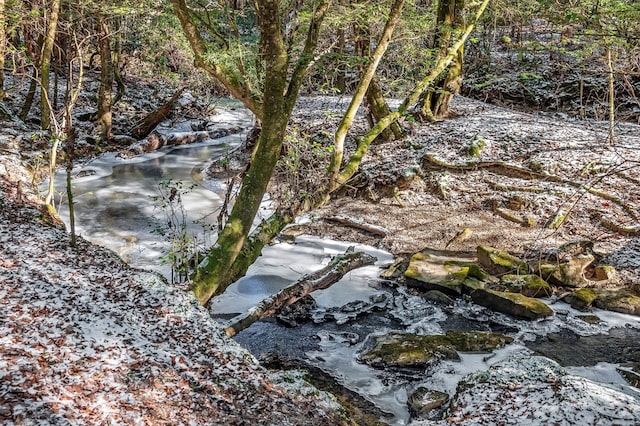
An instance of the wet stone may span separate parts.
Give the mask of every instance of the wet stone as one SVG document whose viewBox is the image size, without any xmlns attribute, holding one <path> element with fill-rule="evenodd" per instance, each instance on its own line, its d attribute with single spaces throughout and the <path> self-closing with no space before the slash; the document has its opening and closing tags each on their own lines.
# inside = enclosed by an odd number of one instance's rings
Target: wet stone
<svg viewBox="0 0 640 426">
<path fill-rule="evenodd" d="M 515 274 L 525 274 L 529 272 L 529 267 L 527 263 L 503 250 L 497 249 L 489 246 L 481 245 L 477 247 L 478 262 L 487 272 L 494 275 Z"/>
<path fill-rule="evenodd" d="M 470 265 L 473 264 L 474 259 L 470 257 L 464 257 L 455 253 L 430 249 L 427 248 L 420 252 L 414 254 L 411 258 L 405 274 L 409 286 L 420 288 L 426 290 L 437 290 L 449 296 L 457 296 L 461 295 L 463 282 L 468 278 L 470 270 Z"/>
<path fill-rule="evenodd" d="M 528 297 L 518 293 L 502 292 L 485 289 L 477 289 L 471 293 L 472 300 L 476 303 L 498 312 L 529 320 L 535 320 L 553 315 L 553 310 L 544 303 L 536 299 Z"/>
<path fill-rule="evenodd" d="M 442 407 L 449 399 L 449 395 L 443 392 L 433 390 L 423 387 L 418 387 L 409 397 L 407 403 L 411 413 L 415 417 L 423 416 L 433 410 Z"/>
<path fill-rule="evenodd" d="M 502 334 L 484 331 L 470 331 L 450 330 L 446 332 L 446 336 L 452 343 L 456 349 L 461 352 L 474 353 L 488 353 L 495 349 L 501 348 L 507 344 L 513 342 L 513 338 Z"/>
<path fill-rule="evenodd" d="M 441 335 L 419 335 L 408 333 L 393 332 L 385 335 L 369 337 L 370 342 L 365 343 L 365 347 L 371 346 L 359 355 L 359 360 L 376 368 L 422 369 L 432 367 L 442 360 L 460 360 L 459 356 L 450 340 L 446 337 Z"/>
<path fill-rule="evenodd" d="M 543 279 L 536 275 L 515 275 L 509 274 L 501 276 L 501 283 L 504 287 L 505 291 L 520 293 L 528 297 L 547 297 L 551 296 L 552 292 L 551 286 Z"/>
</svg>

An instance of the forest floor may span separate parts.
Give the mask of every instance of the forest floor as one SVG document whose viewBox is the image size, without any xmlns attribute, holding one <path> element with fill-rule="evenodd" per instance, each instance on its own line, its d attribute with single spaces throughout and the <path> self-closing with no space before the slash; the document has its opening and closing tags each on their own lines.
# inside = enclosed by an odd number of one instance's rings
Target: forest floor
<svg viewBox="0 0 640 426">
<path fill-rule="evenodd" d="M 29 130 L 7 124 L 2 131 L 0 158 L 0 301 L 5 308 L 0 317 L 0 393 L 0 419 L 7 422 L 34 421 L 96 423 L 120 414 L 122 422 L 164 421 L 169 425 L 177 420 L 226 424 L 282 424 L 285 417 L 292 424 L 336 424 L 337 420 L 324 401 L 311 392 L 295 397 L 280 385 L 297 379 L 276 377 L 257 366 L 251 356 L 224 337 L 215 324 L 185 290 L 166 288 L 154 274 L 133 270 L 107 251 L 81 240 L 78 248 L 69 247 L 66 233 L 48 223 L 47 215 L 35 208 L 31 174 L 23 165 L 39 158 L 24 151 L 26 146 L 41 139 L 29 137 Z M 487 244 L 519 254 L 556 247 L 566 241 L 589 238 L 608 263 L 615 265 L 627 286 L 640 281 L 640 238 L 637 234 L 640 210 L 640 125 L 617 124 L 614 143 L 609 143 L 607 123 L 549 115 L 516 112 L 458 96 L 450 118 L 433 124 L 406 122 L 407 139 L 374 145 L 363 163 L 360 173 L 329 203 L 306 217 L 304 223 L 288 231 L 370 244 L 400 255 L 428 247 L 473 252 L 478 244 Z M 338 98 L 310 97 L 302 99 L 291 125 L 313 132 L 331 129 L 346 101 Z M 334 222 L 343 217 L 386 229 L 383 236 Z M 464 228 L 471 230 L 466 239 L 451 241 Z M 554 229 L 550 225 L 556 217 L 565 219 Z"/>
<path fill-rule="evenodd" d="M 617 268 L 626 283 L 640 282 L 640 125 L 616 124 L 614 143 L 609 143 L 607 122 L 572 119 L 551 114 L 518 112 L 462 97 L 455 97 L 451 118 L 432 124 L 407 123 L 408 137 L 404 140 L 375 144 L 366 156 L 361 170 L 339 195 L 311 215 L 312 221 L 296 230 L 326 237 L 369 244 L 397 254 L 416 252 L 426 247 L 459 251 L 475 252 L 477 246 L 483 244 L 527 255 L 554 248 L 568 241 L 589 240 L 594 242 L 596 251 Z M 302 103 L 294 122 L 312 129 L 320 122 L 327 123 L 326 115 L 317 113 L 330 108 L 335 112 L 337 100 L 324 98 L 308 98 Z M 334 219 L 344 217 L 386 229 L 386 235 L 375 235 L 357 227 L 338 224 Z M 467 228 L 467 238 L 452 241 L 457 234 Z M 474 146 L 481 148 L 477 157 L 472 152 Z"/>
</svg>

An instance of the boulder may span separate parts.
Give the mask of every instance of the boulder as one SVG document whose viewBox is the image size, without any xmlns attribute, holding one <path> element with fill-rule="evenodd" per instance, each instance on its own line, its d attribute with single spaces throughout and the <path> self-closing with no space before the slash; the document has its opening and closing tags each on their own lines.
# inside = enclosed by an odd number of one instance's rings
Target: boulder
<svg viewBox="0 0 640 426">
<path fill-rule="evenodd" d="M 449 395 L 446 393 L 426 388 L 421 386 L 416 389 L 409 397 L 407 402 L 409 409 L 413 416 L 417 417 L 426 414 L 435 409 L 442 407 L 449 399 Z"/>
<path fill-rule="evenodd" d="M 427 248 L 420 252 L 414 254 L 411 258 L 405 274 L 408 285 L 426 290 L 438 290 L 450 296 L 459 296 L 462 291 L 462 285 L 469 276 L 471 270 L 472 275 L 479 272 L 479 267 L 472 267 L 474 259 L 470 257 L 464 257 L 455 253 L 430 249 Z"/>
<path fill-rule="evenodd" d="M 562 245 L 532 267 L 536 273 L 548 280 L 551 284 L 576 288 L 583 288 L 587 287 L 598 288 L 619 284 L 620 280 L 614 267 L 607 265 L 597 265 L 597 257 L 593 250 L 593 243 L 589 241 L 575 241 Z"/>
<path fill-rule="evenodd" d="M 505 291 L 520 293 L 528 297 L 548 297 L 552 295 L 552 290 L 550 285 L 543 279 L 537 275 L 517 275 L 507 274 L 509 275 L 504 275 L 500 278 L 501 284 L 504 287 Z"/>
<path fill-rule="evenodd" d="M 408 333 L 393 332 L 385 335 L 369 337 L 372 341 L 365 343 L 365 347 L 371 344 L 371 349 L 366 350 L 359 355 L 359 360 L 376 368 L 427 368 L 437 364 L 441 359 L 460 360 L 459 356 L 450 340 L 444 335 L 419 335 Z"/>
<path fill-rule="evenodd" d="M 524 353 L 517 353 L 493 365 L 488 370 L 470 374 L 458 384 L 456 393 L 451 399 L 447 413 L 446 424 L 477 425 L 525 424 L 530 425 L 580 425 L 584 424 L 619 425 L 640 425 L 640 407 L 637 396 L 626 393 L 613 387 L 570 374 L 556 362 L 544 357 L 534 356 Z"/>
<path fill-rule="evenodd" d="M 471 297 L 474 302 L 478 304 L 499 312 L 530 320 L 534 320 L 553 315 L 553 310 L 544 303 L 536 299 L 528 297 L 518 293 L 504 292 L 496 291 L 488 289 L 477 289 L 471 293 Z"/>
<path fill-rule="evenodd" d="M 477 255 L 479 264 L 490 274 L 494 275 L 513 274 L 527 274 L 529 271 L 529 267 L 527 263 L 503 250 L 500 250 L 489 246 L 481 245 L 477 247 Z"/>
<path fill-rule="evenodd" d="M 597 297 L 596 291 L 594 289 L 586 288 L 582 288 L 571 293 L 563 297 L 562 300 L 570 304 L 572 308 L 583 311 L 589 310 Z"/>
<path fill-rule="evenodd" d="M 600 290 L 596 291 L 597 296 L 594 305 L 598 308 L 621 313 L 640 316 L 640 296 L 633 292 L 627 289 L 620 289 L 618 290 Z"/>
<path fill-rule="evenodd" d="M 568 303 L 575 309 L 584 311 L 588 310 L 592 307 L 596 307 L 602 309 L 632 315 L 636 315 L 640 316 L 640 296 L 632 289 L 619 289 L 615 290 L 605 289 L 582 288 L 564 297 L 563 300 Z"/>
<path fill-rule="evenodd" d="M 477 353 L 488 353 L 495 349 L 501 348 L 506 344 L 513 342 L 513 338 L 502 334 L 484 331 L 472 331 L 450 330 L 444 333 L 454 346 L 458 352 Z"/>
</svg>

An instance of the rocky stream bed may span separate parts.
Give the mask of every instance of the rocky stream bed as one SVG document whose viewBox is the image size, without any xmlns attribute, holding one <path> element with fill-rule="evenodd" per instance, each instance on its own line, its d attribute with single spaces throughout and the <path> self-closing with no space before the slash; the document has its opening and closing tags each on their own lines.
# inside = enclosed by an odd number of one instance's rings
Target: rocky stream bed
<svg viewBox="0 0 640 426">
<path fill-rule="evenodd" d="M 640 245 L 637 228 L 640 199 L 640 127 L 621 123 L 617 129 L 618 141 L 613 146 L 603 138 L 607 127 L 599 122 L 570 120 L 515 112 L 458 97 L 455 118 L 431 125 L 406 122 L 408 139 L 374 146 L 360 173 L 338 197 L 285 231 L 276 245 L 267 248 L 253 270 L 210 307 L 220 322 L 305 273 L 321 267 L 329 258 L 354 243 L 378 256 L 379 264 L 350 274 L 295 313 L 255 324 L 235 338 L 267 367 L 308 369 L 307 380 L 328 387 L 358 424 L 517 424 L 526 418 L 528 424 L 639 424 L 640 396 L 637 385 L 640 327 L 638 318 Z M 329 399 L 304 386 L 302 373 L 269 373 L 250 354 L 222 336 L 221 329 L 181 286 L 171 286 L 153 274 L 129 268 L 109 252 L 82 241 L 80 251 L 69 247 L 61 230 L 52 226 L 44 213 L 22 203 L 37 201 L 19 149 L 22 132 L 6 127 L 2 141 L 2 285 L 0 299 L 9 309 L 2 318 L 0 362 L 4 368 L 0 415 L 9 422 L 36 421 L 89 423 L 111 418 L 118 421 L 185 422 L 228 424 L 340 424 Z M 292 127 L 311 129 L 332 124 L 345 99 L 316 97 L 303 100 Z M 299 390 L 284 389 L 289 381 Z"/>
</svg>

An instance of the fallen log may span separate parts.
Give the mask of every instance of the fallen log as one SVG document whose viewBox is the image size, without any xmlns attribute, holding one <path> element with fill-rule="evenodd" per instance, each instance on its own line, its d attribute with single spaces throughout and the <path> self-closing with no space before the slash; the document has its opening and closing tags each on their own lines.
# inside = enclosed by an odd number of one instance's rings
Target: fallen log
<svg viewBox="0 0 640 426">
<path fill-rule="evenodd" d="M 140 121 L 130 130 L 129 135 L 139 140 L 148 136 L 169 114 L 173 110 L 175 103 L 185 89 L 187 87 L 182 87 L 176 91 L 172 97 L 164 104 L 157 109 L 146 116 Z"/>
<path fill-rule="evenodd" d="M 377 258 L 361 252 L 354 252 L 351 247 L 345 254 L 335 256 L 327 266 L 317 272 L 305 275 L 290 286 L 267 298 L 247 312 L 230 320 L 225 327 L 225 333 L 230 337 L 247 328 L 256 321 L 272 316 L 280 309 L 295 302 L 316 290 L 327 288 L 341 279 L 347 272 L 360 267 L 373 264 Z"/>
</svg>

